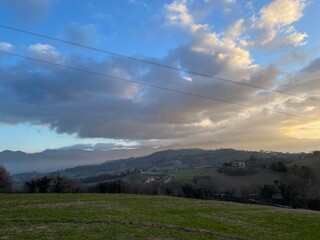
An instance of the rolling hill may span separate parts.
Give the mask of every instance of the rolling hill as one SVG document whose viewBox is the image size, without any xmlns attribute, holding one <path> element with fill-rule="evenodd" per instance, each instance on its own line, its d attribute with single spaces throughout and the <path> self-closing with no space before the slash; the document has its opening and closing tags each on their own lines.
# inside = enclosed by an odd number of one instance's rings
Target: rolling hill
<svg viewBox="0 0 320 240">
<path fill-rule="evenodd" d="M 85 165 L 76 167 L 59 170 L 60 173 L 74 179 L 79 179 L 100 174 L 125 171 L 129 169 L 140 169 L 144 171 L 149 171 L 154 170 L 159 171 L 177 169 L 217 167 L 224 163 L 229 161 L 240 160 L 242 161 L 247 160 L 252 156 L 260 159 L 275 158 L 287 159 L 291 160 L 298 159 L 299 155 L 295 154 L 272 152 L 264 152 L 248 151 L 229 149 L 208 150 L 196 149 L 180 149 L 176 150 L 164 150 L 140 157 L 132 157 L 118 160 L 106 161 L 100 164 Z M 18 174 L 14 176 L 17 179 L 28 177 L 28 174 Z M 85 153 L 87 158 L 96 156 L 96 153 L 88 152 Z M 72 159 L 76 159 L 77 154 L 75 156 L 69 153 L 72 157 Z M 69 155 L 61 155 L 63 157 L 61 161 Z M 34 177 L 34 172 L 29 175 Z"/>
<path fill-rule="evenodd" d="M 223 240 L 230 239 L 247 240 L 268 239 L 273 240 L 292 239 L 290 240 L 301 239 L 318 240 L 320 235 L 320 212 L 279 208 L 264 206 L 215 201 L 211 201 L 177 198 L 160 196 L 126 195 L 98 194 L 38 194 L 34 195 L 22 194 L 11 194 L 9 195 L 0 195 L 0 224 L 1 228 L 0 239 L 144 239 L 191 239 L 195 240 L 206 239 L 219 239 Z"/>
<path fill-rule="evenodd" d="M 153 148 L 140 148 L 136 149 L 117 149 L 105 151 L 101 151 L 73 150 L 46 150 L 42 152 L 36 153 L 27 153 L 19 151 L 11 151 L 7 150 L 0 153 L 0 165 L 4 165 L 7 170 L 12 174 L 16 174 L 35 171 L 40 172 L 52 172 L 61 169 L 69 168 L 83 165 L 94 164 L 99 164 L 104 162 L 108 160 L 113 160 L 123 158 L 135 157 L 153 153 L 157 150 Z"/>
</svg>

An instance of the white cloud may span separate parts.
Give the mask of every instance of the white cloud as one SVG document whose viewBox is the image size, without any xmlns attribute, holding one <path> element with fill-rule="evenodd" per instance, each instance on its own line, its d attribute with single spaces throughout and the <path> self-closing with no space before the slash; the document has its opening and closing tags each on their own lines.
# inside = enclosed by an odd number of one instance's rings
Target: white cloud
<svg viewBox="0 0 320 240">
<path fill-rule="evenodd" d="M 226 31 L 225 36 L 226 38 L 234 41 L 242 34 L 245 29 L 244 28 L 244 19 L 240 19 L 230 26 L 228 30 Z"/>
<path fill-rule="evenodd" d="M 186 1 L 174 1 L 173 3 L 166 5 L 167 14 L 167 18 L 170 24 L 175 24 L 194 27 L 195 24 L 194 23 L 192 17 L 188 12 L 187 6 L 186 5 Z"/>
<path fill-rule="evenodd" d="M 0 50 L 3 51 L 8 51 L 9 52 L 13 50 L 13 45 L 9 43 L 5 42 L 0 42 Z"/>
<path fill-rule="evenodd" d="M 260 12 L 261 14 L 260 20 L 259 20 L 258 24 L 260 28 L 273 28 L 279 26 L 286 26 L 291 24 L 299 20 L 303 15 L 302 11 L 303 11 L 306 5 L 306 1 L 304 0 L 276 0 L 269 4 L 269 5 L 262 8 Z"/>
<path fill-rule="evenodd" d="M 192 78 L 190 77 L 183 77 L 184 80 L 192 82 Z"/>
<path fill-rule="evenodd" d="M 271 50 L 276 49 L 299 46 L 306 44 L 306 40 L 308 37 L 307 33 L 297 31 L 294 24 L 303 17 L 303 12 L 309 2 L 308 0 L 275 0 L 263 7 L 259 11 L 255 11 L 253 3 L 248 1 L 245 8 L 249 9 L 249 16 L 244 16 L 235 21 L 228 27 L 226 31 L 221 33 L 225 37 L 224 41 L 228 44 L 233 42 L 242 48 L 255 47 L 260 47 Z M 194 22 L 188 21 L 191 15 L 187 15 L 187 8 L 184 9 L 180 6 L 180 18 L 175 18 L 181 19 L 180 23 L 189 24 L 194 24 Z M 179 6 L 182 5 L 187 6 L 186 2 L 181 1 L 179 2 L 175 1 L 175 5 Z M 229 12 L 237 10 L 228 8 Z"/>
<path fill-rule="evenodd" d="M 206 24 L 200 24 L 196 23 L 193 17 L 188 10 L 187 1 L 174 1 L 173 3 L 166 5 L 167 17 L 167 22 L 168 24 L 186 29 L 189 33 L 191 38 L 190 47 L 195 53 L 202 53 L 210 55 L 212 60 L 220 62 L 239 69 L 240 68 L 254 67 L 252 58 L 249 52 L 237 44 L 236 38 L 241 34 L 243 22 L 241 19 L 231 27 L 225 37 L 221 34 L 215 32 Z"/>
<path fill-rule="evenodd" d="M 305 33 L 300 33 L 296 30 L 292 24 L 296 22 L 301 19 L 303 15 L 303 11 L 307 4 L 307 0 L 276 0 L 271 3 L 260 10 L 260 17 L 256 18 L 252 26 L 253 29 L 257 29 L 261 31 L 261 36 L 252 43 L 255 45 L 270 45 L 271 47 L 292 46 L 296 46 L 303 45 L 305 40 L 309 36 Z"/>
<path fill-rule="evenodd" d="M 30 45 L 28 48 L 28 51 L 35 56 L 40 57 L 41 59 L 53 61 L 57 61 L 61 60 L 61 55 L 59 51 L 54 47 L 50 45 L 46 44 L 37 43 L 37 44 Z"/>
</svg>

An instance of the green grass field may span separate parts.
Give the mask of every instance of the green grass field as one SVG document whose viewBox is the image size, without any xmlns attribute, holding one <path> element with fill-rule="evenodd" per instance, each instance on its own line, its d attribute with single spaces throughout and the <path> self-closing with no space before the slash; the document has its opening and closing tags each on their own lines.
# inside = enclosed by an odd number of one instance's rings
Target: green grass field
<svg viewBox="0 0 320 240">
<path fill-rule="evenodd" d="M 210 171 L 211 170 L 215 168 L 194 168 L 192 169 L 188 169 L 174 170 L 170 170 L 166 173 L 175 177 L 173 178 L 176 180 L 183 180 L 187 181 L 190 180 L 195 177 Z"/>
<path fill-rule="evenodd" d="M 91 194 L 36 194 L 32 195 L 20 194 L 0 195 L 0 239 L 143 239 L 266 239 L 320 239 L 320 212 L 301 210 L 285 209 L 263 206 L 214 201 L 208 201 L 158 196 Z"/>
</svg>

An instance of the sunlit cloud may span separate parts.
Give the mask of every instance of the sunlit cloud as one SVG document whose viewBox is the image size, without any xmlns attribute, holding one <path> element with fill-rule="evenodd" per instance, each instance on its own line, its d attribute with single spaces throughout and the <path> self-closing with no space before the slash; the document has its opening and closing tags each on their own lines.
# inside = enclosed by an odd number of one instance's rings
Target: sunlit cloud
<svg viewBox="0 0 320 240">
<path fill-rule="evenodd" d="M 295 138 L 302 139 L 320 139 L 320 121 L 314 121 L 314 122 L 303 124 L 296 125 L 283 128 L 282 129 L 283 132 L 287 135 Z"/>
</svg>

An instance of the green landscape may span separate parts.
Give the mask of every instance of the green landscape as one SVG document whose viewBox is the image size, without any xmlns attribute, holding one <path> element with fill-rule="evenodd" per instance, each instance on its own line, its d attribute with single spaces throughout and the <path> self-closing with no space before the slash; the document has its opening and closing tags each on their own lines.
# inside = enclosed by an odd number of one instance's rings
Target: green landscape
<svg viewBox="0 0 320 240">
<path fill-rule="evenodd" d="M 53 0 L 0 0 L 0 240 L 190 240 L 320 240 L 320 26 L 320 0 L 85 0 L 81 1 Z"/>
<path fill-rule="evenodd" d="M 320 235 L 320 198 L 319 170 L 320 152 L 292 154 L 276 152 L 267 152 L 243 151 L 231 149 L 204 150 L 198 149 L 182 149 L 161 151 L 141 157 L 110 161 L 96 165 L 88 165 L 46 173 L 24 173 L 11 176 L 4 168 L 0 166 L 0 206 L 0 239 L 214 239 L 318 239 Z"/>
<path fill-rule="evenodd" d="M 38 172 L 22 173 L 11 176 L 5 168 L 0 166 L 0 191 L 10 193 L 105 193 L 159 195 L 211 200 L 218 200 L 297 208 L 320 210 L 320 183 L 319 179 L 320 171 L 320 155 L 319 151 L 295 154 L 265 151 L 247 151 L 231 149 L 204 150 L 199 149 L 179 149 L 162 151 L 140 157 L 109 161 L 94 165 L 86 165 L 45 173 Z"/>
<path fill-rule="evenodd" d="M 320 235 L 320 212 L 277 208 L 266 206 L 252 205 L 218 201 L 211 201 L 169 197 L 113 194 L 10 194 L 8 195 L 0 195 L 0 239 L 158 239 L 280 239 L 318 239 Z"/>
</svg>

